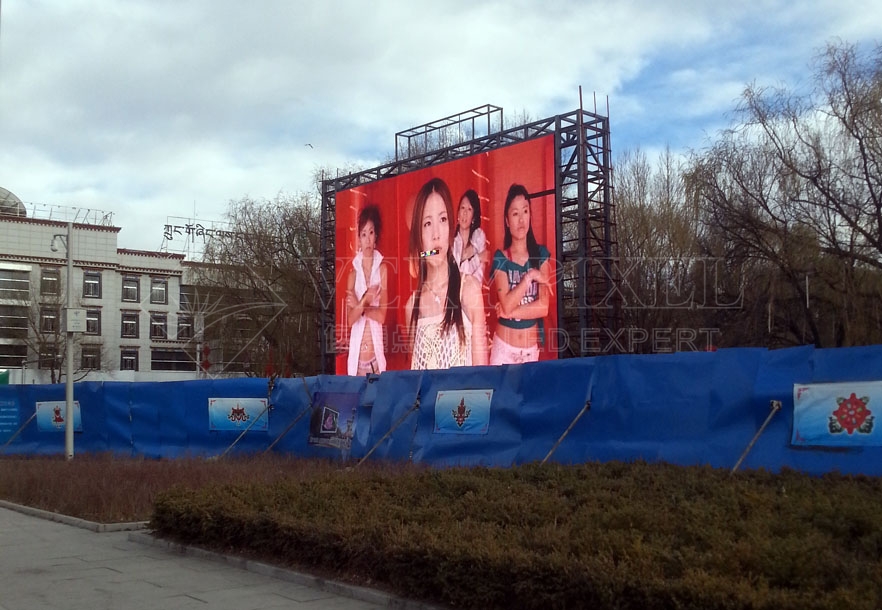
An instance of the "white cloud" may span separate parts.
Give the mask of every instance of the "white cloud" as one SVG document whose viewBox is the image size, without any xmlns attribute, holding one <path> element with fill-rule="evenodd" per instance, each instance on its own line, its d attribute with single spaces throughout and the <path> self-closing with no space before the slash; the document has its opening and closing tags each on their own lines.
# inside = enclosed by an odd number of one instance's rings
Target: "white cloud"
<svg viewBox="0 0 882 610">
<path fill-rule="evenodd" d="M 755 80 L 775 85 L 805 74 L 814 51 L 835 35 L 858 42 L 876 35 L 872 24 L 882 21 L 882 10 L 851 1 L 721 3 L 636 1 L 615 3 L 576 0 L 516 1 L 315 2 L 276 0 L 244 3 L 232 0 L 153 0 L 4 2 L 0 30 L 0 183 L 26 201 L 97 207 L 114 213 L 122 248 L 158 248 L 165 217 L 196 214 L 204 218 L 220 218 L 229 200 L 311 189 L 316 168 L 382 163 L 393 151 L 395 132 L 487 103 L 502 105 L 510 116 L 525 111 L 535 119 L 575 109 L 581 85 L 585 107 L 605 112 L 608 98 L 616 148 L 690 146 L 723 124 L 746 83 Z"/>
</svg>

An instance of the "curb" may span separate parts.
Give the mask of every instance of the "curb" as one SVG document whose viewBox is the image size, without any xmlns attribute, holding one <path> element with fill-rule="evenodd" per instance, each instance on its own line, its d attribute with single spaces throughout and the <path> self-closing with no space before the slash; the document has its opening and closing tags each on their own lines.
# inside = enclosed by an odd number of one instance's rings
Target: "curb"
<svg viewBox="0 0 882 610">
<path fill-rule="evenodd" d="M 247 571 L 297 584 L 319 589 L 333 594 L 347 597 L 384 607 L 405 610 L 446 610 L 445 607 L 426 604 L 410 600 L 376 590 L 348 584 L 340 581 L 330 580 L 233 555 L 226 555 L 197 547 L 182 544 L 159 538 L 148 532 L 135 531 L 128 534 L 128 541 L 162 548 L 189 556 L 224 563 Z"/>
<path fill-rule="evenodd" d="M 0 500 L 0 508 L 4 508 L 28 515 L 45 519 L 88 530 L 99 533 L 105 533 L 125 531 L 142 530 L 147 528 L 148 521 L 116 523 L 102 523 L 94 522 L 53 512 L 13 503 L 8 501 Z"/>
</svg>

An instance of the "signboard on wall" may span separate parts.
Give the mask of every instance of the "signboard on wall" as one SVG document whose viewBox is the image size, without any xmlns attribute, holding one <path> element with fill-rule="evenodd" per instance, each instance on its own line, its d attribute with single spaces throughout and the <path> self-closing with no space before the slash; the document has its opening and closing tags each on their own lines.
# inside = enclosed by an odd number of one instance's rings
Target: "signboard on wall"
<svg viewBox="0 0 882 610">
<path fill-rule="evenodd" d="M 435 403 L 435 424 L 434 433 L 439 434 L 473 434 L 482 435 L 488 433 L 490 422 L 490 410 L 492 399 L 493 389 L 482 389 L 478 390 L 446 390 L 437 392 Z"/>
<path fill-rule="evenodd" d="M 65 431 L 65 425 L 66 401 L 42 401 L 35 403 L 37 424 L 40 431 L 49 432 Z M 82 432 L 82 421 L 79 401 L 73 401 L 73 430 L 76 432 Z"/>
<path fill-rule="evenodd" d="M 267 431 L 269 418 L 266 398 L 209 398 L 208 402 L 209 420 L 209 430 L 232 430 Z"/>
<path fill-rule="evenodd" d="M 66 332 L 79 333 L 85 333 L 87 330 L 86 326 L 87 314 L 86 309 L 80 308 L 65 308 L 65 314 Z"/>
<path fill-rule="evenodd" d="M 340 450 L 342 455 L 348 455 L 355 432 L 357 410 L 359 401 L 359 394 L 354 392 L 318 392 L 314 398 L 310 419 L 308 445 L 331 448 Z"/>
<path fill-rule="evenodd" d="M 20 424 L 19 400 L 13 396 L 7 396 L 0 399 L 0 442 L 6 443 L 18 429 Z"/>
<path fill-rule="evenodd" d="M 807 446 L 882 446 L 882 434 L 877 421 L 877 413 L 882 405 L 882 381 L 817 384 L 795 384 L 793 392 L 794 412 L 792 444 Z"/>
</svg>

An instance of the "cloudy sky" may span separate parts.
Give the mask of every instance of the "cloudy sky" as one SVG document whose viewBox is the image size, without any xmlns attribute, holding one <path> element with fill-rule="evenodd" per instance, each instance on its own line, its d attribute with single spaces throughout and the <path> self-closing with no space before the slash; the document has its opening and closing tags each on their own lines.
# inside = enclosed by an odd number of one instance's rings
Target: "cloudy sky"
<svg viewBox="0 0 882 610">
<path fill-rule="evenodd" d="M 581 85 L 585 107 L 606 114 L 608 102 L 614 156 L 638 148 L 650 154 L 667 146 L 677 153 L 700 147 L 730 120 L 741 91 L 748 84 L 810 86 L 812 58 L 831 40 L 870 45 L 882 38 L 882 3 L 853 0 L 719 2 L 700 0 L 611 1 L 529 0 L 341 0 L 0 0 L 0 183 L 40 214 L 55 205 L 112 212 L 113 223 L 121 228 L 119 247 L 159 250 L 168 218 L 193 218 L 200 222 L 221 221 L 230 201 L 247 196 L 260 199 L 311 190 L 316 169 L 380 165 L 393 154 L 396 132 L 485 104 L 501 105 L 508 117 L 524 113 L 536 119 L 577 110 Z"/>
</svg>

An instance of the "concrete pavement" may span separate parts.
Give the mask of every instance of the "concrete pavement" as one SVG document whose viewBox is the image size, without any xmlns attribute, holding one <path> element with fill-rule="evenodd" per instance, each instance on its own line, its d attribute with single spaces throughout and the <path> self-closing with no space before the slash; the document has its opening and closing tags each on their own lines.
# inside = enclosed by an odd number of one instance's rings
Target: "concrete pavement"
<svg viewBox="0 0 882 610">
<path fill-rule="evenodd" d="M 412 610 L 430 610 L 434 607 L 388 595 L 382 592 L 326 580 L 260 563 L 186 547 L 154 538 L 146 530 L 125 531 L 124 526 L 103 526 L 2 502 L 0 506 L 0 610 L 119 610 L 174 610 L 178 609 L 247 610 L 293 609 L 298 610 L 365 610 L 381 608 L 400 608 Z"/>
</svg>

